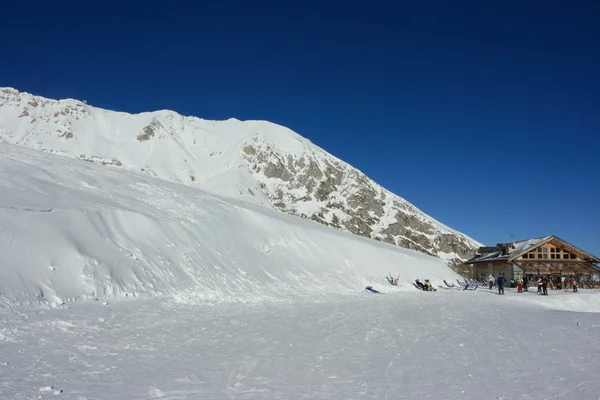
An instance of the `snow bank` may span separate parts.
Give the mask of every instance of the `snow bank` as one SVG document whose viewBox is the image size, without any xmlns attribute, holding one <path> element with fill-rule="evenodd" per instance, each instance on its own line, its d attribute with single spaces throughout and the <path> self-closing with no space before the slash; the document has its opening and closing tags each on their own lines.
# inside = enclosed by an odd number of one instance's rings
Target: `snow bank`
<svg viewBox="0 0 600 400">
<path fill-rule="evenodd" d="M 388 273 L 399 274 L 405 288 L 415 278 L 428 278 L 437 283 L 458 277 L 443 261 L 423 254 L 326 228 L 317 223 L 291 216 L 260 206 L 215 196 L 197 189 L 94 164 L 0 143 L 0 250 L 2 257 L 0 268 L 0 303 L 47 303 L 52 304 L 96 298 L 171 296 L 183 302 L 234 301 L 250 302 L 268 299 L 290 299 L 301 296 L 355 293 L 368 285 L 391 287 L 384 278 Z"/>
<path fill-rule="evenodd" d="M 589 312 L 600 313 L 600 291 L 592 289 L 579 289 L 578 294 L 571 291 L 557 290 L 550 290 L 548 296 L 530 295 L 527 293 L 523 296 L 511 297 L 511 300 L 521 303 L 524 305 L 534 306 L 534 308 L 543 308 L 560 311 L 585 312 Z"/>
</svg>

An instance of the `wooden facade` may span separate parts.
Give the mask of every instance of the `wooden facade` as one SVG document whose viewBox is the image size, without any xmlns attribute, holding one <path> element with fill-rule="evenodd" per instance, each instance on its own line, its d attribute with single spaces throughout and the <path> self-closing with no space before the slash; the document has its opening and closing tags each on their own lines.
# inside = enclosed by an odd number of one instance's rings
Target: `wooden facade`
<svg viewBox="0 0 600 400">
<path fill-rule="evenodd" d="M 564 281 L 573 278 L 581 282 L 587 282 L 589 286 L 595 286 L 595 281 L 600 287 L 600 259 L 555 236 L 546 237 L 506 243 L 500 243 L 493 247 L 481 247 L 476 256 L 464 262 L 469 268 L 473 278 L 486 280 L 491 273 L 496 278 L 501 272 L 508 281 L 527 276 L 530 280 L 542 277 L 550 278 L 552 282 L 559 284 Z"/>
</svg>

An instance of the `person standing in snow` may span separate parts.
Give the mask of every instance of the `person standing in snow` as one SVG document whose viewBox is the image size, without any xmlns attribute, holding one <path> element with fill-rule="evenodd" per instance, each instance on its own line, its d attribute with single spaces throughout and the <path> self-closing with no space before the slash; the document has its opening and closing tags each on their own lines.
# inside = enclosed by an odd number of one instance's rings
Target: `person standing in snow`
<svg viewBox="0 0 600 400">
<path fill-rule="evenodd" d="M 492 274 L 490 273 L 489 277 L 488 278 L 489 286 L 489 290 L 492 290 L 494 282 L 494 278 Z"/>
<path fill-rule="evenodd" d="M 499 275 L 496 282 L 498 286 L 498 294 L 504 295 L 504 289 L 505 279 L 502 274 L 499 274 Z"/>
<path fill-rule="evenodd" d="M 542 290 L 542 280 L 543 280 L 541 276 L 538 280 L 537 285 L 538 290 L 538 294 L 541 294 Z"/>
<path fill-rule="evenodd" d="M 523 279 L 523 288 L 526 293 L 528 290 L 528 284 L 529 282 L 526 274 Z"/>
<path fill-rule="evenodd" d="M 578 292 L 577 283 L 577 282 L 574 277 L 572 280 L 573 292 Z"/>
<path fill-rule="evenodd" d="M 544 278 L 541 280 L 542 286 L 542 291 L 543 291 L 542 295 L 548 295 L 547 290 L 547 280 L 548 279 Z"/>
</svg>

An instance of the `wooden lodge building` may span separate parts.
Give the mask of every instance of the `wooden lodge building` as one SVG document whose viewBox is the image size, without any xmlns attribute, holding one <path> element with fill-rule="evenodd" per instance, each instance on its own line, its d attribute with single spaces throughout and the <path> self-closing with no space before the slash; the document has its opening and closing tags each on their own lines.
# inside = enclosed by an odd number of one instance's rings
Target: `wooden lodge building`
<svg viewBox="0 0 600 400">
<path fill-rule="evenodd" d="M 555 236 L 549 236 L 540 238 L 498 244 L 494 247 L 481 247 L 473 258 L 464 262 L 470 269 L 473 278 L 480 279 L 486 281 L 491 273 L 495 278 L 501 272 L 509 283 L 512 280 L 525 275 L 531 280 L 541 276 L 550 277 L 554 283 L 560 284 L 562 278 L 574 278 L 579 281 L 590 282 L 600 280 L 600 259 Z"/>
</svg>

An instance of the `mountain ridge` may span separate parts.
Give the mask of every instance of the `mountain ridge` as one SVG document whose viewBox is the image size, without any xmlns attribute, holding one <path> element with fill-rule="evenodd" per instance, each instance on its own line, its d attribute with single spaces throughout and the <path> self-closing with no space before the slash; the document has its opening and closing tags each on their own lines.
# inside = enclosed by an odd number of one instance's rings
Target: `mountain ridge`
<svg viewBox="0 0 600 400">
<path fill-rule="evenodd" d="M 439 257 L 450 262 L 467 259 L 481 244 L 429 216 L 408 201 L 377 184 L 363 173 L 287 127 L 266 121 L 255 120 L 243 121 L 233 118 L 223 121 L 207 120 L 167 110 L 131 114 L 97 108 L 74 99 L 53 100 L 8 88 L 0 88 L 0 140 L 12 144 L 63 155 L 181 183 L 215 193 L 307 218 L 335 228 Z"/>
</svg>

